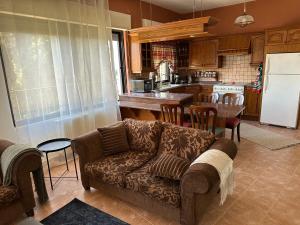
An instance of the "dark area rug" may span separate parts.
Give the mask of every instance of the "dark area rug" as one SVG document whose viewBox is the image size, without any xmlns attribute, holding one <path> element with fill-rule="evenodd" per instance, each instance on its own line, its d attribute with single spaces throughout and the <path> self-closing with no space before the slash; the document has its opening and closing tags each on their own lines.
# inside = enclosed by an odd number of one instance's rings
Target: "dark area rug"
<svg viewBox="0 0 300 225">
<path fill-rule="evenodd" d="M 79 200 L 75 198 L 69 203 L 46 218 L 41 221 L 42 224 L 47 225 L 129 225 L 129 224 L 118 219 L 110 215 Z"/>
</svg>

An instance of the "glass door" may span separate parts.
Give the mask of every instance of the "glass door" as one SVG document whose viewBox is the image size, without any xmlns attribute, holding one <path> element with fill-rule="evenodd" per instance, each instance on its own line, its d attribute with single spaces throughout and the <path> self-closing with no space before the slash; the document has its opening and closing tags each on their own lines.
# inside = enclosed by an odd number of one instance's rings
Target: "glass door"
<svg viewBox="0 0 300 225">
<path fill-rule="evenodd" d="M 125 76 L 124 57 L 123 39 L 123 35 L 121 31 L 113 31 L 112 36 L 113 53 L 114 67 L 114 72 L 116 79 L 118 94 L 120 94 L 124 93 L 125 81 Z"/>
</svg>

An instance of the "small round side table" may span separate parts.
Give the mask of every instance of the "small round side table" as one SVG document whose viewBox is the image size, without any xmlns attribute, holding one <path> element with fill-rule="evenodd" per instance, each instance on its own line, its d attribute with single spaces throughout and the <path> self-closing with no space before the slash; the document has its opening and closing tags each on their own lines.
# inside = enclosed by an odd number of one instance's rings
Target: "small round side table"
<svg viewBox="0 0 300 225">
<path fill-rule="evenodd" d="M 58 139 L 53 139 L 40 143 L 37 147 L 40 151 L 46 154 L 47 163 L 49 175 L 49 177 L 44 177 L 46 178 L 50 178 L 51 189 L 53 190 L 53 186 L 61 179 L 66 178 L 77 178 L 78 181 L 77 165 L 76 164 L 75 154 L 73 150 L 72 151 L 75 169 L 76 175 L 76 177 L 65 177 L 64 174 L 69 170 L 66 152 L 66 149 L 70 147 L 71 145 L 71 140 L 67 138 L 56 138 Z M 59 151 L 64 151 L 66 166 L 67 170 L 63 172 L 61 176 L 57 177 L 52 177 L 51 174 L 51 170 L 49 162 L 48 155 L 50 153 L 57 152 Z M 58 178 L 58 179 L 55 184 L 53 184 L 52 179 L 53 178 Z"/>
</svg>

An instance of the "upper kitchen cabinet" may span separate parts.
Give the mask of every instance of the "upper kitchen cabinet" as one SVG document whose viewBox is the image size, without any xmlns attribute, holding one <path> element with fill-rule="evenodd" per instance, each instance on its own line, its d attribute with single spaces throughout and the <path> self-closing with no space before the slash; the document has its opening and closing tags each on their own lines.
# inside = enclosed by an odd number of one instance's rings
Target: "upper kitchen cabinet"
<svg viewBox="0 0 300 225">
<path fill-rule="evenodd" d="M 271 31 L 267 31 L 266 34 L 266 44 L 269 45 L 275 45 L 282 44 L 286 43 L 287 37 L 287 31 L 285 30 L 273 30 Z"/>
<path fill-rule="evenodd" d="M 259 35 L 252 36 L 251 41 L 251 65 L 258 65 L 264 61 L 264 51 L 265 39 L 265 35 L 263 34 Z"/>
<path fill-rule="evenodd" d="M 284 28 L 266 31 L 265 46 L 265 52 L 266 54 L 273 53 L 281 53 L 286 52 L 284 53 L 291 52 L 289 53 L 295 52 L 299 52 L 300 50 L 300 28 L 298 27 L 291 27 L 289 28 Z"/>
<path fill-rule="evenodd" d="M 203 40 L 195 39 L 190 42 L 189 55 L 189 62 L 190 68 L 217 68 L 221 67 L 222 63 L 222 57 L 217 55 L 218 47 L 218 40 Z"/>
<path fill-rule="evenodd" d="M 239 34 L 237 35 L 231 35 L 217 38 L 219 39 L 219 43 L 218 54 L 221 55 L 225 55 L 244 54 L 250 54 L 251 36 L 247 34 Z"/>
<path fill-rule="evenodd" d="M 183 69 L 188 67 L 189 65 L 189 42 L 185 41 L 179 41 L 181 42 L 177 42 L 176 46 L 177 58 L 177 69 Z"/>
<path fill-rule="evenodd" d="M 268 30 L 266 33 L 266 45 L 272 45 L 291 44 L 300 43 L 300 28 L 291 28 L 289 29 L 284 29 Z"/>
<path fill-rule="evenodd" d="M 295 28 L 297 29 L 289 29 L 287 32 L 287 43 L 300 43 L 300 28 Z"/>
<path fill-rule="evenodd" d="M 141 53 L 141 47 L 140 43 L 132 41 L 130 43 L 130 54 L 131 68 L 131 72 L 134 73 L 141 73 L 142 71 Z"/>
<path fill-rule="evenodd" d="M 130 44 L 130 48 L 131 68 L 131 72 L 134 73 L 139 73 L 148 72 L 153 70 L 152 65 L 152 55 L 151 44 L 149 43 L 140 43 L 133 40 L 135 39 L 131 39 Z"/>
</svg>

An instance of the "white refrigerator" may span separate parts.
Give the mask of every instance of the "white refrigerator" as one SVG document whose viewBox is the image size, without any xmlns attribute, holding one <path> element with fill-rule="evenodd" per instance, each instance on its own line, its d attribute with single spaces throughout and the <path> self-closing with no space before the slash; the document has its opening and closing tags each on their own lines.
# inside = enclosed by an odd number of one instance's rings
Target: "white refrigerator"
<svg viewBox="0 0 300 225">
<path fill-rule="evenodd" d="M 263 92 L 262 101 L 262 105 L 260 123 L 282 126 L 290 128 L 296 128 L 298 119 L 299 102 L 300 84 L 300 53 L 286 53 L 282 54 L 268 54 L 266 58 L 265 74 Z"/>
</svg>

